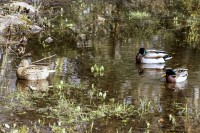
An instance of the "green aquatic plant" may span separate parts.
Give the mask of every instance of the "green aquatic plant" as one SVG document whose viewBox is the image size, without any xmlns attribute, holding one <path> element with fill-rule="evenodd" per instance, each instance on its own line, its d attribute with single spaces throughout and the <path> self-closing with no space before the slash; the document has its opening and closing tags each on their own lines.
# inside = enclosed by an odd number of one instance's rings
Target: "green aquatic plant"
<svg viewBox="0 0 200 133">
<path fill-rule="evenodd" d="M 146 120 L 147 129 L 150 128 L 151 124 L 147 121 Z"/>
<path fill-rule="evenodd" d="M 106 90 L 105 92 L 99 92 L 99 95 L 98 96 L 103 98 L 104 100 L 106 98 L 107 94 Z"/>
<path fill-rule="evenodd" d="M 95 76 L 100 75 L 98 76 L 103 76 L 104 74 L 104 70 L 105 70 L 103 65 L 99 66 L 96 64 L 95 64 L 91 67 L 91 71 L 94 75 Z"/>
<path fill-rule="evenodd" d="M 134 11 L 135 12 L 130 12 L 130 16 L 129 14 L 130 18 L 131 19 L 140 19 L 149 18 L 150 16 L 150 14 L 146 12 Z"/>
<path fill-rule="evenodd" d="M 132 127 L 131 127 L 128 132 L 128 133 L 132 133 L 133 131 L 132 132 Z"/>
<path fill-rule="evenodd" d="M 142 116 L 145 114 L 150 112 L 151 110 L 150 111 L 152 103 L 151 101 L 147 101 L 146 99 L 140 99 L 140 102 L 138 110 L 139 115 Z"/>
<path fill-rule="evenodd" d="M 40 94 L 33 93 L 29 91 L 24 94 L 25 96 L 22 95 L 23 93 L 17 95 L 18 99 L 18 103 L 16 100 L 12 100 L 12 106 L 15 110 L 23 106 L 24 112 L 17 115 L 22 115 L 26 114 L 28 109 L 31 107 L 31 110 L 41 114 L 43 118 L 54 119 L 58 122 L 48 126 L 52 132 L 72 132 L 76 130 L 73 127 L 74 125 L 87 122 L 92 122 L 89 125 L 88 131 L 92 131 L 94 126 L 93 121 L 106 117 L 111 118 L 116 118 L 120 120 L 124 123 L 127 123 L 138 118 L 144 120 L 146 123 L 145 131 L 147 132 L 151 131 L 154 126 L 156 126 L 155 123 L 151 123 L 151 122 L 148 118 L 148 114 L 154 115 L 158 115 L 156 110 L 158 110 L 158 101 L 150 101 L 146 99 L 140 99 L 139 103 L 134 105 L 128 105 L 113 98 L 112 99 L 108 99 L 107 95 L 104 91 L 98 90 L 98 88 L 93 85 L 94 92 L 97 97 L 103 100 L 98 100 L 98 104 L 94 104 L 96 99 L 88 99 L 94 101 L 90 104 L 88 101 L 87 105 L 86 103 L 73 98 L 69 98 L 69 95 L 64 95 L 60 96 L 56 96 L 61 94 L 56 93 L 59 91 L 65 94 L 66 89 L 71 89 L 69 88 L 65 88 L 65 83 L 61 81 L 59 86 L 50 91 L 55 91 L 56 95 L 51 95 L 46 96 L 47 94 L 44 95 Z M 38 120 L 34 125 L 40 125 L 40 127 L 36 126 L 28 127 L 30 131 L 30 129 L 36 131 L 41 131 L 40 128 L 45 128 L 44 120 Z M 36 106 L 37 100 L 41 101 L 43 99 L 49 99 L 50 101 L 54 100 L 54 104 L 47 104 L 47 106 Z M 169 120 L 172 124 L 174 129 L 178 125 L 178 121 L 173 114 L 169 114 Z M 6 123 L 10 126 L 10 130 L 14 131 L 20 131 L 22 128 L 19 126 L 12 126 L 8 123 Z M 180 103 L 174 102 L 173 104 L 175 108 L 182 110 Z M 196 114 L 192 114 L 185 110 L 191 116 L 194 116 Z M 75 91 L 74 87 L 71 91 Z M 133 131 L 131 127 L 129 131 Z M 79 97 L 83 97 L 80 94 Z M 13 99 L 17 99 L 14 96 Z M 8 103 L 9 107 L 11 105 Z M 189 117 L 186 119 L 191 118 Z M 81 92 L 84 93 L 84 91 Z M 187 108 L 189 107 L 184 107 Z"/>
<path fill-rule="evenodd" d="M 54 133 L 66 133 L 67 132 L 66 129 L 61 127 L 61 125 L 56 125 L 55 123 L 52 125 L 50 125 L 51 131 Z"/>
<path fill-rule="evenodd" d="M 8 97 L 10 97 L 10 101 L 11 103 L 9 105 L 5 106 L 7 109 L 11 109 L 15 110 L 19 113 L 21 114 L 26 113 L 24 110 L 24 109 L 29 110 L 29 109 L 33 109 L 33 104 L 34 104 L 32 100 L 31 102 L 29 95 L 30 97 L 29 93 L 25 93 L 19 92 L 14 94 L 13 94 Z M 13 102 L 14 101 L 16 102 Z"/>
<path fill-rule="evenodd" d="M 177 124 L 175 116 L 174 116 L 171 114 L 169 114 L 169 121 L 171 121 L 173 125 L 177 126 Z"/>
<path fill-rule="evenodd" d="M 195 120 L 198 120 L 200 115 L 199 108 L 194 107 L 190 107 L 188 103 L 181 104 L 176 102 L 177 101 L 174 101 L 173 106 L 176 106 L 174 107 L 178 110 L 178 114 L 180 115 L 184 115 L 186 120 L 187 118 L 188 120 L 192 118 Z"/>
<path fill-rule="evenodd" d="M 179 25 L 178 21 L 178 17 L 174 17 L 173 20 L 175 26 L 178 27 Z"/>
</svg>

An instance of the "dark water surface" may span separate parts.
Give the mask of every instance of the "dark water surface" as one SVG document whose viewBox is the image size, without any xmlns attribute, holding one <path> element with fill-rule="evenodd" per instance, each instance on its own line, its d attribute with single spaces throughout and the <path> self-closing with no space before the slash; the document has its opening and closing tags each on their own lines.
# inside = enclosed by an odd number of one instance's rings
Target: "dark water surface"
<svg viewBox="0 0 200 133">
<path fill-rule="evenodd" d="M 87 83 L 91 87 L 92 83 L 97 87 L 107 92 L 107 97 L 114 98 L 119 101 L 127 102 L 128 104 L 135 105 L 139 103 L 141 98 L 150 101 L 156 101 L 156 105 L 158 108 L 157 116 L 153 115 L 145 116 L 152 125 L 162 119 L 164 122 L 160 124 L 160 127 L 155 127 L 155 130 L 160 131 L 176 131 L 180 132 L 195 131 L 199 131 L 198 122 L 190 121 L 185 120 L 185 115 L 180 115 L 174 105 L 174 101 L 184 107 L 186 105 L 192 109 L 196 108 L 196 111 L 199 112 L 200 70 L 200 65 L 199 61 L 200 57 L 200 50 L 190 45 L 180 42 L 175 42 L 176 38 L 160 35 L 156 33 L 144 39 L 139 39 L 132 36 L 125 36 L 118 34 L 114 37 L 110 35 L 104 36 L 99 35 L 100 31 L 99 30 L 97 35 L 92 35 L 86 40 L 77 39 L 77 35 L 73 40 L 73 36 L 68 33 L 63 33 L 59 35 L 55 32 L 51 32 L 51 36 L 54 38 L 54 42 L 49 44 L 44 49 L 44 47 L 40 40 L 38 42 L 38 35 L 31 36 L 28 41 L 27 51 L 32 53 L 31 61 L 35 61 L 48 56 L 56 54 L 58 55 L 45 62 L 51 62 L 51 66 L 57 71 L 48 80 L 48 82 L 36 83 L 44 89 L 48 86 L 53 85 L 61 81 L 79 84 L 83 82 Z M 11 112 L 5 112 L 3 111 L 7 101 L 2 98 L 5 97 L 13 92 L 16 92 L 23 88 L 23 83 L 18 82 L 15 74 L 17 66 L 20 60 L 12 55 L 1 54 L 1 74 L 0 83 L 1 87 L 0 94 L 1 98 L 0 105 L 1 114 L 0 115 L 0 123 L 11 123 L 14 121 L 21 123 L 30 123 L 31 120 L 34 121 L 41 117 L 39 114 L 30 112 L 23 116 L 16 114 L 14 110 Z M 162 76 L 165 70 L 161 69 L 148 69 L 145 67 L 155 67 L 136 64 L 135 56 L 141 46 L 150 49 L 161 49 L 166 51 L 173 56 L 172 60 L 167 61 L 165 64 L 159 64 L 156 67 L 175 68 L 183 67 L 188 69 L 189 75 L 187 81 L 179 84 L 173 84 L 165 83 L 165 80 Z M 117 132 L 127 132 L 131 129 L 136 132 L 142 132 L 146 131 L 146 123 L 145 119 L 134 119 L 133 116 L 127 124 L 113 118 L 104 118 L 95 121 L 93 131 L 98 133 L 103 132 L 108 132 L 112 133 Z M 105 69 L 104 76 L 95 76 L 91 73 L 90 69 L 95 63 L 99 65 L 103 65 Z M 174 128 L 168 118 L 170 114 L 177 116 L 178 125 Z M 86 123 L 78 126 L 83 127 L 81 128 L 76 127 L 79 132 L 84 132 L 84 128 L 91 126 Z M 85 35 L 85 30 L 80 28 L 79 37 Z M 8 65 L 3 68 L 3 63 L 6 59 L 7 57 Z M 48 36 L 44 35 L 41 39 L 42 41 Z M 187 112 L 195 113 L 194 109 Z M 121 25 L 126 24 L 128 23 L 122 23 Z"/>
</svg>

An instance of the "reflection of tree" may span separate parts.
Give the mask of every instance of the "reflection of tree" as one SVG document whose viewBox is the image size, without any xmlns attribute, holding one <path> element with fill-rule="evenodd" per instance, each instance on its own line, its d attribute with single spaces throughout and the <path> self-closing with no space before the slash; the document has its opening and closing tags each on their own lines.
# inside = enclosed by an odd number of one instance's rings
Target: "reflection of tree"
<svg viewBox="0 0 200 133">
<path fill-rule="evenodd" d="M 71 29 L 71 33 L 75 32 L 78 36 L 84 35 L 86 39 L 90 40 L 93 38 L 97 37 L 99 38 L 107 36 L 108 36 L 115 39 L 112 40 L 114 40 L 113 44 L 115 44 L 115 40 L 120 37 L 129 35 L 130 36 L 139 36 L 139 34 L 147 35 L 152 32 L 151 30 L 153 25 L 157 25 L 156 24 L 153 20 L 151 25 L 151 20 L 143 20 L 137 19 L 130 22 L 128 22 L 129 20 L 129 16 L 130 10 L 131 9 L 127 8 L 127 5 L 132 2 L 125 1 L 127 2 L 122 1 L 104 2 L 106 1 L 98 2 L 91 1 L 87 1 L 80 3 L 79 2 L 69 3 L 71 4 L 65 3 L 65 9 L 64 7 L 65 12 L 64 16 L 60 17 L 57 16 L 55 20 L 54 20 L 58 27 L 63 21 L 63 20 L 67 19 L 66 23 L 74 25 L 71 28 L 67 27 L 63 27 L 59 30 L 58 34 L 68 31 L 66 32 L 70 32 Z"/>
<path fill-rule="evenodd" d="M 13 56 L 8 54 L 9 53 L 3 53 L 5 54 L 1 54 L 0 65 L 1 66 L 0 71 L 0 90 L 1 88 L 0 92 L 3 93 L 7 94 L 12 91 L 14 91 L 11 89 L 15 89 L 15 82 L 16 78 L 15 76 L 15 72 L 14 72 L 15 70 L 12 64 L 12 62 L 14 58 Z"/>
</svg>

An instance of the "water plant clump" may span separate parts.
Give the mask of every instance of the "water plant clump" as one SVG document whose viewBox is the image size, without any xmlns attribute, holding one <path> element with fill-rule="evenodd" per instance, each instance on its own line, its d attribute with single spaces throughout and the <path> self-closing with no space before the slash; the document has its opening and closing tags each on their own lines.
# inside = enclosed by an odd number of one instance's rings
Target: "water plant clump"
<svg viewBox="0 0 200 133">
<path fill-rule="evenodd" d="M 75 126 L 85 123 L 91 123 L 91 127 L 94 124 L 93 121 L 97 121 L 104 118 L 110 118 L 115 119 L 124 123 L 132 122 L 137 121 L 146 125 L 146 131 L 150 131 L 157 127 L 157 128 L 167 121 L 171 124 L 171 130 L 173 130 L 180 125 L 181 119 L 189 120 L 194 119 L 199 120 L 199 115 L 198 110 L 194 111 L 197 113 L 193 114 L 191 110 L 192 108 L 187 105 L 183 105 L 176 102 L 173 103 L 173 108 L 177 111 L 177 115 L 170 114 L 166 117 L 160 117 L 162 111 L 159 106 L 160 104 L 158 100 L 153 101 L 143 98 L 133 104 L 127 104 L 123 101 L 118 101 L 117 99 L 108 97 L 109 92 L 104 92 L 93 84 L 92 86 L 93 90 L 93 96 L 86 97 L 90 88 L 87 84 L 80 84 L 75 86 L 61 81 L 51 89 L 46 92 L 34 91 L 35 92 L 28 90 L 16 92 L 4 98 L 6 102 L 5 109 L 4 111 L 11 112 L 15 112 L 16 115 L 23 117 L 33 114 L 37 114 L 44 119 L 37 121 L 38 117 L 29 125 L 22 125 L 14 123 L 4 123 L 3 129 L 6 131 L 22 130 L 26 130 L 31 131 L 36 130 L 40 131 L 46 128 L 54 132 L 59 131 L 70 131 L 74 132 L 76 130 Z M 153 122 L 149 116 L 155 117 L 159 120 L 157 123 Z M 49 123 L 48 119 L 49 120 L 53 120 L 53 123 Z M 88 125 L 86 130 L 91 130 Z M 74 93 L 77 96 L 73 96 Z"/>
<path fill-rule="evenodd" d="M 136 11 L 138 12 L 130 12 L 130 18 L 133 19 L 141 19 L 150 18 L 150 14 L 146 12 L 142 12 Z"/>
<path fill-rule="evenodd" d="M 99 66 L 96 64 L 94 64 L 91 68 L 91 72 L 93 73 L 95 77 L 99 75 L 99 76 L 103 76 L 104 74 L 104 66 L 103 65 Z"/>
<path fill-rule="evenodd" d="M 155 110 L 153 104 L 149 104 L 153 102 L 149 102 L 141 99 L 140 104 L 136 106 L 132 105 L 128 105 L 123 102 L 118 101 L 113 98 L 110 99 L 106 96 L 108 92 L 101 92 L 98 88 L 94 87 L 97 91 L 92 92 L 98 97 L 91 99 L 85 98 L 85 95 L 87 95 L 87 90 L 88 88 L 84 85 L 79 85 L 87 88 L 84 88 L 68 84 L 61 81 L 60 84 L 56 85 L 54 88 L 49 90 L 49 92 L 40 92 L 24 91 L 15 93 L 4 99 L 12 99 L 7 101 L 6 109 L 8 112 L 16 111 L 17 115 L 24 116 L 30 115 L 30 113 L 34 113 L 38 114 L 46 120 L 51 119 L 55 121 L 59 121 L 60 124 L 52 125 L 47 127 L 54 131 L 61 130 L 67 130 L 62 126 L 67 125 L 71 125 L 71 126 L 82 123 L 94 121 L 100 119 L 107 117 L 118 119 L 125 122 L 131 120 L 133 116 L 144 116 L 153 112 L 148 109 L 150 108 Z M 74 93 L 79 96 L 74 97 L 70 96 Z M 23 128 L 18 126 L 18 128 L 13 128 L 19 130 Z M 29 130 L 34 130 L 27 125 Z M 76 91 L 79 91 L 82 90 L 81 93 L 76 93 Z M 77 98 L 84 99 L 83 101 L 78 100 Z M 100 97 L 101 101 L 97 101 Z M 42 103 L 39 102 L 42 101 Z"/>
</svg>

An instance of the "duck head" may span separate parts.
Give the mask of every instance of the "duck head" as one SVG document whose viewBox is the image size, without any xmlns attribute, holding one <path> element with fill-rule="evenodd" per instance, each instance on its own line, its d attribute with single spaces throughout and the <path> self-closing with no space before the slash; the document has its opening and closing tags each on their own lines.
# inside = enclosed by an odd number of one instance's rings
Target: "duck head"
<svg viewBox="0 0 200 133">
<path fill-rule="evenodd" d="M 136 56 L 136 61 L 137 63 L 141 63 L 142 58 L 146 55 L 146 51 L 145 48 L 140 48 L 139 51 Z"/>
<path fill-rule="evenodd" d="M 166 70 L 166 75 L 170 76 L 171 75 L 176 75 L 175 71 L 171 69 L 167 69 L 169 70 Z"/>
<path fill-rule="evenodd" d="M 29 67 L 29 65 L 30 65 L 28 60 L 26 59 L 22 59 L 19 65 L 19 67 Z"/>
<path fill-rule="evenodd" d="M 175 77 L 176 79 L 176 74 L 174 70 L 170 69 L 166 70 L 166 81 L 171 83 L 175 83 L 176 81 Z"/>
<path fill-rule="evenodd" d="M 143 55 L 142 56 L 146 55 L 147 52 L 146 52 L 145 48 L 140 48 L 139 50 L 139 54 Z"/>
</svg>

